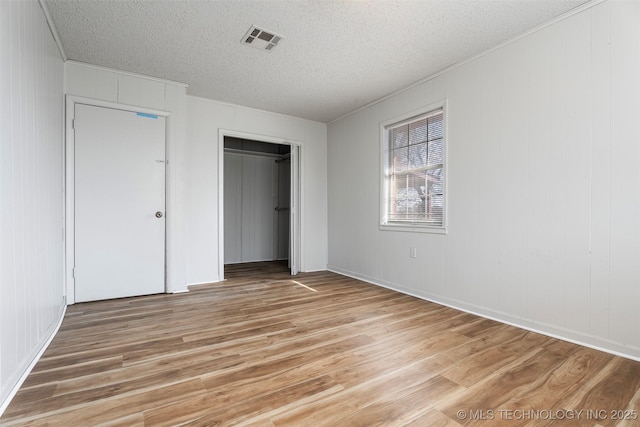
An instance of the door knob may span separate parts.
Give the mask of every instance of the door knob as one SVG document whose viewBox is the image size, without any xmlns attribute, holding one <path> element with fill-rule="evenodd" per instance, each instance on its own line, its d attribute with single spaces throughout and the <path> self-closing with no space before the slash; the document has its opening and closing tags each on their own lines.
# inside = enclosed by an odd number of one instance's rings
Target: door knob
<svg viewBox="0 0 640 427">
<path fill-rule="evenodd" d="M 163 213 L 161 211 L 157 211 L 155 214 L 155 215 L 157 218 L 161 218 L 163 217 Z"/>
</svg>

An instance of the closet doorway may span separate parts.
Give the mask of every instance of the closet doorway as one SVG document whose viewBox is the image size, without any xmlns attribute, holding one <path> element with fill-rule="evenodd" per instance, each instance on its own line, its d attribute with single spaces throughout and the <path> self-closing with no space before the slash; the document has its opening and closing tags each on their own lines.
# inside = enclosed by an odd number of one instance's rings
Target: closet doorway
<svg viewBox="0 0 640 427">
<path fill-rule="evenodd" d="M 297 189 L 296 180 L 291 178 L 297 175 L 297 157 L 293 151 L 297 151 L 297 146 L 290 144 L 255 140 L 242 137 L 225 135 L 223 139 L 224 241 L 224 265 L 269 261 L 287 262 L 292 274 L 298 273 L 293 253 L 296 219 L 292 206 Z"/>
</svg>

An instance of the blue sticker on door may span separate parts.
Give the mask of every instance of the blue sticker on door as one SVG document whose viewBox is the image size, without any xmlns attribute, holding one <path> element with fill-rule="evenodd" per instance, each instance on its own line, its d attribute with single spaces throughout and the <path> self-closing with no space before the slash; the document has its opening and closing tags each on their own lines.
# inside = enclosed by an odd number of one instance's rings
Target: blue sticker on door
<svg viewBox="0 0 640 427">
<path fill-rule="evenodd" d="M 157 115 L 145 113 L 137 112 L 137 116 L 149 118 L 156 119 L 159 117 Z"/>
</svg>

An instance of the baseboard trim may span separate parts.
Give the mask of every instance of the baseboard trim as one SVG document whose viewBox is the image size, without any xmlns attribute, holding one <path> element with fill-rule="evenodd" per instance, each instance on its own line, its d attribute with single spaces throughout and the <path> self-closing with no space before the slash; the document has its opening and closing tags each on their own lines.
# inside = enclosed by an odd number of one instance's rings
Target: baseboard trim
<svg viewBox="0 0 640 427">
<path fill-rule="evenodd" d="M 640 361 L 640 349 L 627 347 L 618 343 L 560 328 L 542 323 L 520 318 L 506 313 L 496 311 L 454 300 L 448 299 L 433 295 L 421 294 L 393 283 L 378 280 L 378 279 L 330 265 L 327 270 L 350 277 L 378 286 L 468 313 L 533 332 L 579 345 L 636 361 Z"/>
<path fill-rule="evenodd" d="M 64 305 L 57 323 L 51 331 L 47 339 L 42 346 L 13 387 L 0 406 L 0 418 L 29 375 L 58 332 L 65 316 L 67 306 Z"/>
<path fill-rule="evenodd" d="M 224 281 L 226 280 L 220 280 L 216 278 L 216 279 L 209 281 L 204 282 L 200 282 L 188 283 L 187 286 L 187 291 L 189 286 L 195 286 L 212 284 L 219 283 Z"/>
</svg>

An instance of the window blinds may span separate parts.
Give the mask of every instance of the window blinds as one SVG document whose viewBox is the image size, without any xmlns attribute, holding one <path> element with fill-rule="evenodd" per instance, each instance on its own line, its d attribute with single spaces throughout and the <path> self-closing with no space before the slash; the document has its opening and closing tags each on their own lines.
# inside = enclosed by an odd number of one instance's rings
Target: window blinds
<svg viewBox="0 0 640 427">
<path fill-rule="evenodd" d="M 434 226 L 442 226 L 444 215 L 444 116 L 442 108 L 387 127 L 388 136 L 387 159 L 387 210 L 386 214 L 388 222 L 411 222 L 424 223 Z"/>
</svg>

